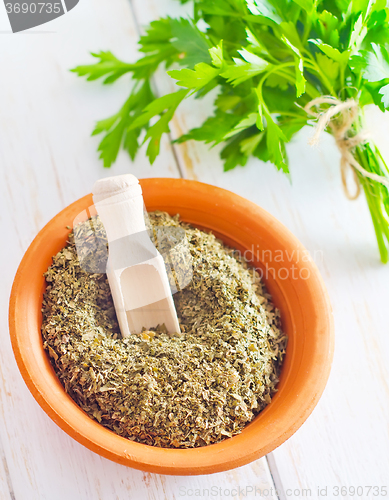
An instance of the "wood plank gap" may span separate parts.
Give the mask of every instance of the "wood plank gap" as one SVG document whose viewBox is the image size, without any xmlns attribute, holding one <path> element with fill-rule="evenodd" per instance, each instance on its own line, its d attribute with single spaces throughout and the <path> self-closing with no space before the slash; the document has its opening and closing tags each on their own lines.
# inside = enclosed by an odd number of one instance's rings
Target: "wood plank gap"
<svg viewBox="0 0 389 500">
<path fill-rule="evenodd" d="M 8 486 L 9 494 L 11 500 L 16 500 L 16 499 L 12 482 L 12 479 L 10 474 L 7 460 L 3 444 L 1 437 L 0 438 L 0 456 L 3 466 L 5 474 L 5 478 Z"/>
<path fill-rule="evenodd" d="M 276 494 L 278 500 L 286 500 L 286 497 L 281 479 L 275 460 L 273 455 L 274 454 L 270 453 L 265 456 L 271 478 L 275 488 Z"/>
</svg>

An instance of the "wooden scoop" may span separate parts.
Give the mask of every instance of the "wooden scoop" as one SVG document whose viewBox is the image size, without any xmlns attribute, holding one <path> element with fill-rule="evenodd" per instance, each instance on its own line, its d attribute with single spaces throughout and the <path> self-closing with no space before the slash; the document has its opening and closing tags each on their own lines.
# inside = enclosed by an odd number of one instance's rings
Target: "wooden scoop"
<svg viewBox="0 0 389 500">
<path fill-rule="evenodd" d="M 130 174 L 101 179 L 96 182 L 93 188 L 93 197 L 96 209 L 107 233 L 109 252 L 107 267 L 107 275 L 122 335 L 124 337 L 141 332 L 142 328 L 150 329 L 164 323 L 169 333 L 180 333 L 180 329 L 163 258 L 158 251 L 151 240 L 147 231 L 144 218 L 144 206 L 141 188 L 137 178 Z"/>
</svg>

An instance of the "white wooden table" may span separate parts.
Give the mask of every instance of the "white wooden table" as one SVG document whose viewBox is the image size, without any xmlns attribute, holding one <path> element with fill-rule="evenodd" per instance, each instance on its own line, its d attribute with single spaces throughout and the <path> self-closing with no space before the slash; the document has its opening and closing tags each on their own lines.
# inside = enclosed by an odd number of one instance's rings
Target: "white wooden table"
<svg viewBox="0 0 389 500">
<path fill-rule="evenodd" d="M 1 260 L 0 441 L 0 500 L 81 500 L 211 498 L 321 498 L 326 493 L 327 498 L 385 498 L 367 486 L 389 487 L 389 267 L 380 265 L 372 226 L 364 198 L 351 203 L 345 199 L 341 186 L 338 154 L 330 137 L 324 137 L 319 149 L 313 150 L 306 144 L 311 130 L 303 130 L 297 139 L 288 146 L 292 175 L 292 184 L 271 165 L 257 161 L 223 174 L 217 148 L 210 151 L 204 145 L 190 142 L 173 148 L 167 139 L 163 141 L 161 155 L 151 168 L 142 151 L 133 164 L 124 152 L 110 171 L 104 170 L 96 154 L 98 139 L 89 137 L 94 121 L 112 115 L 123 101 L 129 87 L 129 79 L 124 77 L 112 87 L 86 83 L 67 70 L 88 60 L 88 52 L 109 49 L 125 60 L 135 60 L 138 30 L 158 15 L 179 13 L 179 4 L 170 0 L 82 0 L 69 14 L 29 32 L 11 34 L 3 3 L 0 7 L 0 153 L 1 177 L 0 188 Z M 336 322 L 336 352 L 329 383 L 319 404 L 303 427 L 287 442 L 265 458 L 233 471 L 200 477 L 173 477 L 145 473 L 127 468 L 101 458 L 71 439 L 46 416 L 25 387 L 14 360 L 9 339 L 7 321 L 8 298 L 14 274 L 25 250 L 42 226 L 66 205 L 89 192 L 96 178 L 130 172 L 140 177 L 163 176 L 192 178 L 227 188 L 261 205 L 285 224 L 314 255 L 330 293 Z M 188 100 L 173 123 L 172 137 L 200 122 L 209 107 L 210 99 L 194 106 Z M 389 119 L 372 114 L 369 119 L 377 141 L 389 159 Z M 361 496 L 336 493 L 342 487 L 365 487 Z M 158 90 L 164 91 L 162 79 Z"/>
</svg>

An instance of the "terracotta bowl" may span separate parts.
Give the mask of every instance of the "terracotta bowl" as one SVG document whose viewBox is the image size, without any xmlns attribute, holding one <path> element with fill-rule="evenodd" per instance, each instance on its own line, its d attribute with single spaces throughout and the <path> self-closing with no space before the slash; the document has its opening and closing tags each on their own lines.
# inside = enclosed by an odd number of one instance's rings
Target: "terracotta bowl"
<svg viewBox="0 0 389 500">
<path fill-rule="evenodd" d="M 72 226 L 75 217 L 93 204 L 91 195 L 85 196 L 64 209 L 41 230 L 26 252 L 15 277 L 10 300 L 10 332 L 14 353 L 21 373 L 29 389 L 42 408 L 66 433 L 91 450 L 118 463 L 146 471 L 165 474 L 188 475 L 215 473 L 244 465 L 269 453 L 290 437 L 305 421 L 319 400 L 329 376 L 334 344 L 332 312 L 328 296 L 318 270 L 299 241 L 277 220 L 258 206 L 226 190 L 194 181 L 155 178 L 141 180 L 145 203 L 149 212 L 158 209 L 174 214 L 179 213 L 184 220 L 200 228 L 211 230 L 226 243 L 244 252 L 264 274 L 266 283 L 276 305 L 281 310 L 283 329 L 290 338 L 277 392 L 270 404 L 238 435 L 219 443 L 195 449 L 163 449 L 133 442 L 115 434 L 88 417 L 65 392 L 54 371 L 42 346 L 41 327 L 41 306 L 45 283 L 43 275 L 52 261 L 52 257 L 64 246 L 68 235 L 67 225 Z"/>
</svg>

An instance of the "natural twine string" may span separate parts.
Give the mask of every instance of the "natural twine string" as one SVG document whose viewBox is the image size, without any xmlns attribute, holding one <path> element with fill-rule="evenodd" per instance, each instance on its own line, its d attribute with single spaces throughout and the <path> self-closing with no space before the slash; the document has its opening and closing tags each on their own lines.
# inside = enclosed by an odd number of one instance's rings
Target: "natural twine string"
<svg viewBox="0 0 389 500">
<path fill-rule="evenodd" d="M 317 125 L 314 136 L 308 141 L 312 145 L 317 144 L 320 136 L 324 130 L 329 126 L 335 139 L 338 148 L 341 154 L 341 171 L 343 188 L 346 195 L 349 199 L 356 199 L 362 190 L 356 172 L 357 171 L 363 176 L 369 178 L 389 187 L 389 180 L 384 177 L 368 171 L 360 165 L 351 152 L 351 150 L 368 139 L 369 135 L 365 130 L 353 136 L 349 136 L 353 124 L 359 113 L 359 107 L 358 102 L 353 99 L 342 101 L 336 98 L 329 96 L 324 96 L 313 99 L 304 107 L 305 111 L 312 116 L 318 119 Z M 347 173 L 350 168 L 353 173 L 356 188 L 355 193 L 350 193 L 347 181 Z M 332 105 L 326 111 L 318 112 L 312 110 L 312 108 L 324 104 Z M 333 120 L 336 115 L 340 115 L 341 119 Z"/>
</svg>

